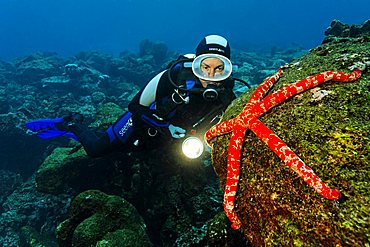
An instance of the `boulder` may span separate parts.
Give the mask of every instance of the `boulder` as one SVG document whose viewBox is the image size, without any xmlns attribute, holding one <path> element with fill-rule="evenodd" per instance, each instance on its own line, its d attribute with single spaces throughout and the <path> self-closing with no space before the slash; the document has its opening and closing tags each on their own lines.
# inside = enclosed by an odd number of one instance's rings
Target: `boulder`
<svg viewBox="0 0 370 247">
<path fill-rule="evenodd" d="M 370 32 L 370 19 L 361 24 L 361 25 L 354 24 L 354 25 L 343 24 L 338 20 L 333 20 L 330 25 L 326 30 L 325 32 L 325 36 L 326 36 L 323 42 L 324 43 L 335 41 L 339 41 L 340 42 L 345 41 L 350 38 L 360 37 L 361 36 L 365 34 L 369 34 Z"/>
<path fill-rule="evenodd" d="M 89 166 L 92 161 L 86 154 L 84 150 L 80 148 L 77 152 L 73 152 L 73 148 L 58 148 L 60 147 L 54 149 L 52 153 L 46 158 L 39 168 L 36 173 L 36 187 L 38 191 L 48 193 L 54 194 L 58 194 L 62 193 L 70 188 L 73 184 L 78 182 L 80 178 L 80 174 L 84 168 Z"/>
<path fill-rule="evenodd" d="M 16 73 L 16 80 L 21 83 L 27 84 L 31 84 L 38 83 L 41 79 L 46 77 L 55 76 L 61 74 L 63 70 L 63 60 L 54 53 L 43 53 L 39 52 L 32 55 L 19 58 L 15 61 Z"/>
<path fill-rule="evenodd" d="M 133 206 L 125 200 L 119 196 L 109 195 L 97 190 L 88 190 L 76 196 L 72 203 L 70 217 L 59 225 L 57 229 L 57 236 L 60 247 L 69 246 L 129 246 L 136 247 L 152 246 L 145 230 L 146 227 L 144 221 Z"/>
<path fill-rule="evenodd" d="M 339 189 L 348 199 L 343 201 L 331 201 L 322 197 L 309 186 L 294 172 L 285 165 L 264 143 L 248 130 L 244 139 L 241 163 L 241 174 L 236 199 L 236 212 L 242 223 L 241 230 L 253 246 L 366 246 L 370 244 L 370 151 L 369 131 L 370 127 L 370 74 L 368 69 L 362 75 L 360 79 L 349 83 L 329 82 L 300 94 L 272 109 L 259 119 L 278 136 L 325 182 L 333 188 Z M 270 91 L 275 91 L 284 86 L 295 82 L 308 76 L 327 71 L 336 71 L 351 72 L 354 64 L 359 63 L 370 65 L 370 43 L 369 35 L 364 35 L 358 38 L 352 38 L 340 43 L 332 42 L 321 45 L 295 61 L 297 65 L 285 70 L 281 78 Z M 230 134 L 216 138 L 213 147 L 213 165 L 221 180 L 221 187 L 224 188 L 227 168 L 227 156 Z M 232 102 L 225 114 L 223 120 L 237 116 L 247 102 L 254 88 Z"/>
</svg>

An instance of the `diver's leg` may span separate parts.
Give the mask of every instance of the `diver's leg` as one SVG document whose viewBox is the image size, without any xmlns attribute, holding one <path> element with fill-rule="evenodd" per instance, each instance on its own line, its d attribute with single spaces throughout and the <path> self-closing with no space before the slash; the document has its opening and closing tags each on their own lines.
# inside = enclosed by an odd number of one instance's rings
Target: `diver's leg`
<svg viewBox="0 0 370 247">
<path fill-rule="evenodd" d="M 72 132 L 77 138 L 82 145 L 89 156 L 94 157 L 99 157 L 103 155 L 107 154 L 115 150 L 120 146 L 123 147 L 124 145 L 126 149 L 133 145 L 129 145 L 128 142 L 131 143 L 130 138 L 134 130 L 131 117 L 132 114 L 129 112 L 124 113 L 113 125 L 108 128 L 102 136 L 99 136 L 93 131 L 86 126 L 81 124 L 80 122 L 69 122 L 68 127 L 68 131 Z"/>
<path fill-rule="evenodd" d="M 86 126 L 82 124 L 77 123 L 72 125 L 68 126 L 68 130 L 74 134 L 77 138 L 84 148 L 87 154 L 92 157 L 100 157 L 113 151 L 119 146 L 119 142 L 115 140 L 111 141 L 109 136 L 106 131 L 102 136 L 98 136 L 95 132 Z"/>
</svg>

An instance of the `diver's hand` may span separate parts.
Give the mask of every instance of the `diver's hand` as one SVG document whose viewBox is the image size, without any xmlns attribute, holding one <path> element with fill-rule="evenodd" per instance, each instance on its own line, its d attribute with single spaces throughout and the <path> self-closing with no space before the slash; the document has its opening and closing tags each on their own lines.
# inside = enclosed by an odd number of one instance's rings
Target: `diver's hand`
<svg viewBox="0 0 370 247">
<path fill-rule="evenodd" d="M 170 124 L 168 127 L 168 128 L 170 132 L 172 137 L 178 139 L 176 138 L 181 138 L 185 137 L 186 130 L 174 125 Z"/>
</svg>

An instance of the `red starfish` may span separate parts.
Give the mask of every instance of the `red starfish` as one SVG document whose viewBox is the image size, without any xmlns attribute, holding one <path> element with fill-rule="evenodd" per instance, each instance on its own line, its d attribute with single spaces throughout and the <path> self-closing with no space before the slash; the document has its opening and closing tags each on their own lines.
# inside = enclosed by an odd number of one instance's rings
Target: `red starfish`
<svg viewBox="0 0 370 247">
<path fill-rule="evenodd" d="M 224 209 L 227 216 L 232 223 L 232 229 L 240 229 L 241 223 L 234 209 L 234 203 L 238 185 L 240 169 L 241 149 L 246 131 L 248 129 L 255 133 L 257 137 L 266 143 L 279 157 L 290 168 L 295 172 L 310 186 L 314 189 L 322 196 L 330 200 L 339 200 L 342 196 L 339 190 L 332 189 L 323 182 L 286 144 L 265 125 L 257 119 L 274 107 L 294 96 L 299 93 L 312 88 L 325 82 L 331 80 L 342 82 L 356 81 L 361 75 L 361 71 L 359 68 L 348 74 L 330 71 L 311 76 L 292 84 L 288 85 L 265 97 L 265 95 L 270 88 L 280 77 L 287 66 L 282 66 L 275 74 L 268 78 L 260 85 L 256 89 L 251 96 L 248 102 L 240 114 L 234 118 L 220 123 L 209 129 L 205 135 L 205 139 L 209 145 L 211 140 L 217 136 L 232 132 L 228 152 L 226 185 L 224 192 Z"/>
</svg>

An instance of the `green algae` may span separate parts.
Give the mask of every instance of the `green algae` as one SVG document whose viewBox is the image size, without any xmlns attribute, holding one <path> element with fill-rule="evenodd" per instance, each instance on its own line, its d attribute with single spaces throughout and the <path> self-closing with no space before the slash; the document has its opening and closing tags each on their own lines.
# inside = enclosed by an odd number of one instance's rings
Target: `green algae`
<svg viewBox="0 0 370 247">
<path fill-rule="evenodd" d="M 70 181 L 77 177 L 82 166 L 83 167 L 87 167 L 91 160 L 87 157 L 86 152 L 82 149 L 77 150 L 76 152 L 72 152 L 74 148 L 56 148 L 44 161 L 39 168 L 37 172 L 35 177 L 37 190 L 41 192 L 56 194 L 63 192 L 68 186 Z"/>
<path fill-rule="evenodd" d="M 89 127 L 105 129 L 117 121 L 118 118 L 124 113 L 124 109 L 112 102 L 108 102 L 101 106 L 97 111 L 96 121 L 92 123 Z"/>
<path fill-rule="evenodd" d="M 104 240 L 99 241 L 96 243 L 96 247 L 113 247 L 117 246 L 134 247 L 149 247 L 153 245 L 148 241 L 146 234 L 142 231 L 137 232 L 130 229 L 121 229 L 110 233 L 105 234 Z"/>
<path fill-rule="evenodd" d="M 340 189 L 349 199 L 341 203 L 330 201 L 320 196 L 292 171 L 261 141 L 249 130 L 246 135 L 242 153 L 241 179 L 236 201 L 236 211 L 243 223 L 243 232 L 253 245 L 258 246 L 264 245 L 285 246 L 289 245 L 300 246 L 362 246 L 370 243 L 370 154 L 369 130 L 370 124 L 370 74 L 368 69 L 358 81 L 348 83 L 328 82 L 312 90 L 307 91 L 296 96 L 271 110 L 259 119 L 273 131 L 325 182 L 331 187 Z M 358 62 L 370 63 L 370 39 L 368 35 L 344 42 L 323 44 L 295 61 L 296 65 L 284 71 L 282 77 L 270 91 L 273 92 L 284 86 L 295 82 L 311 75 L 327 71 L 335 71 L 350 72 L 349 67 Z M 222 187 L 225 183 L 226 167 L 226 154 L 230 135 L 224 135 L 215 141 L 213 155 L 214 168 L 220 176 Z M 250 97 L 253 89 L 242 95 L 232 103 L 225 114 L 224 120 L 238 115 Z M 317 100 L 314 96 L 319 92 L 326 96 Z"/>
<path fill-rule="evenodd" d="M 101 181 L 99 174 L 104 174 L 106 169 L 109 169 L 108 163 L 115 162 L 114 159 L 115 155 L 109 156 L 113 159 L 93 159 L 88 156 L 83 148 L 77 141 L 71 140 L 69 147 L 58 147 L 43 161 L 36 174 L 36 184 L 38 191 L 55 194 L 62 193 L 72 187 L 88 187 L 86 182 L 92 182 L 97 177 L 96 181 Z M 98 109 L 97 118 L 98 120 L 91 124 L 90 127 L 99 129 L 105 129 L 117 120 L 117 118 L 123 114 L 123 109 L 116 104 L 111 102 L 103 105 Z M 86 174 L 86 168 L 89 168 L 90 173 Z M 82 180 L 88 180 L 83 184 L 79 183 Z"/>
<path fill-rule="evenodd" d="M 70 217 L 57 227 L 57 237 L 59 246 L 139 246 L 152 246 L 146 233 L 144 221 L 133 206 L 125 200 L 119 196 L 109 195 L 97 190 L 89 190 L 79 194 L 72 202 Z"/>
</svg>

